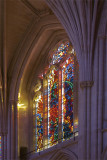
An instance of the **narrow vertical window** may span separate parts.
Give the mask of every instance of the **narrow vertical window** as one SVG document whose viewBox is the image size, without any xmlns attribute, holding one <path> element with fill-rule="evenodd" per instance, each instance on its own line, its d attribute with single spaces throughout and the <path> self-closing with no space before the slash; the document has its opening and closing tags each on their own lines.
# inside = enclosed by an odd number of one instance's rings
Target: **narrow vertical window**
<svg viewBox="0 0 107 160">
<path fill-rule="evenodd" d="M 56 68 L 52 68 L 54 69 L 50 70 L 50 73 L 48 77 L 48 128 L 49 142 L 50 146 L 57 143 L 58 139 L 58 70 Z"/>
<path fill-rule="evenodd" d="M 73 80 L 74 74 L 74 60 L 73 56 L 69 58 L 68 58 L 63 65 L 62 70 L 62 123 L 63 139 L 66 139 L 71 137 L 73 133 L 73 98 L 74 100 L 73 91 L 73 82 L 74 78 Z"/>
</svg>

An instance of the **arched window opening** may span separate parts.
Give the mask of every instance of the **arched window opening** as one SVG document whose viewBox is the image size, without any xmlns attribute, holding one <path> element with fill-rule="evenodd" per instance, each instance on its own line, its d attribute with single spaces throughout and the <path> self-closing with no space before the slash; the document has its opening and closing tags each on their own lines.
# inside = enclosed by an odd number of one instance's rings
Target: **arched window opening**
<svg viewBox="0 0 107 160">
<path fill-rule="evenodd" d="M 35 106 L 33 110 L 35 127 L 34 129 L 35 133 L 35 145 L 36 151 L 40 151 L 44 149 L 48 148 L 62 141 L 64 141 L 68 139 L 73 137 L 74 133 L 74 132 L 78 130 L 78 77 L 78 72 L 79 68 L 75 52 L 69 42 L 64 42 L 59 45 L 50 53 L 49 64 L 48 69 L 44 69 L 43 72 L 42 76 L 38 76 L 38 78 L 42 77 L 41 79 L 43 83 L 37 85 L 36 87 L 34 101 L 35 99 Z"/>
</svg>

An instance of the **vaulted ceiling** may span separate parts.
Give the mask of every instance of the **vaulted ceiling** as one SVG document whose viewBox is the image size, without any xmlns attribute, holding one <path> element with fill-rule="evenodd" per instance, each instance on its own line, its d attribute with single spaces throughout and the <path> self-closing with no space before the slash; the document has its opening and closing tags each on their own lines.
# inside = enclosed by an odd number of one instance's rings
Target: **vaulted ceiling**
<svg viewBox="0 0 107 160">
<path fill-rule="evenodd" d="M 16 83 L 16 87 L 14 87 L 14 90 L 12 94 L 14 95 L 16 89 L 18 84 L 20 83 L 21 85 L 20 86 L 23 97 L 27 97 L 28 93 L 32 91 L 34 86 L 35 86 L 37 80 L 38 74 L 42 73 L 41 72 L 48 62 L 48 58 L 49 52 L 59 41 L 63 40 L 67 40 L 68 38 L 62 26 L 54 14 L 51 10 L 47 5 L 44 0 L 7 0 L 6 3 L 6 51 L 8 78 L 8 85 L 11 91 L 13 81 L 14 82 Z M 20 82 L 21 79 L 21 83 Z"/>
</svg>

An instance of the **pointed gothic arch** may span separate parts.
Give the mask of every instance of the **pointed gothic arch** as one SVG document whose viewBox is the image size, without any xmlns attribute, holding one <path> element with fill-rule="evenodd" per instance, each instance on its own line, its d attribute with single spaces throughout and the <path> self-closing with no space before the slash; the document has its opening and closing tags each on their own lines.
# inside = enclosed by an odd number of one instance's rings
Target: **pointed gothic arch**
<svg viewBox="0 0 107 160">
<path fill-rule="evenodd" d="M 62 149 L 60 150 L 59 150 L 51 156 L 49 160 L 77 160 L 78 159 L 77 155 L 73 152 L 67 149 Z"/>
</svg>

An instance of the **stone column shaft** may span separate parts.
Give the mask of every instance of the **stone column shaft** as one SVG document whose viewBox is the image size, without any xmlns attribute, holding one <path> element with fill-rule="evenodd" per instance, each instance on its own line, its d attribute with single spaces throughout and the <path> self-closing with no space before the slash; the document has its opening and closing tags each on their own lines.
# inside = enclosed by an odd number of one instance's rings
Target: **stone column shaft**
<svg viewBox="0 0 107 160">
<path fill-rule="evenodd" d="M 106 142 L 107 136 L 107 37 L 104 37 L 105 46 L 103 47 L 105 47 L 104 52 L 105 54 L 106 52 L 104 59 L 105 59 L 104 62 L 105 66 L 104 64 L 104 73 L 105 77 L 104 86 L 104 92 L 105 90 L 104 94 L 105 92 L 104 97 L 104 103 L 103 118 L 103 122 L 104 120 L 103 125 L 103 148 L 104 150 L 107 145 L 107 140 Z"/>
<path fill-rule="evenodd" d="M 83 114 L 82 116 L 84 117 L 83 120 L 80 125 L 81 125 L 84 127 L 82 128 L 83 132 L 82 130 L 83 135 L 80 134 L 80 136 L 83 136 L 83 141 L 82 139 L 83 147 L 83 154 L 80 156 L 82 156 L 86 159 L 90 159 L 91 157 L 91 88 L 93 84 L 93 81 L 82 81 L 80 84 L 81 87 L 83 91 L 82 95 L 83 97 L 82 102 L 83 100 L 83 106 L 84 108 L 82 109 L 84 113 Z"/>
<path fill-rule="evenodd" d="M 17 160 L 18 143 L 18 134 L 17 130 L 18 132 L 17 117 L 17 101 L 11 100 L 9 104 L 8 120 L 8 141 L 7 145 L 8 144 L 7 148 L 8 158 L 11 160 Z"/>
<path fill-rule="evenodd" d="M 102 151 L 103 150 L 102 145 L 103 145 L 102 142 L 102 133 L 103 125 L 102 127 L 103 122 L 102 118 L 104 117 L 102 117 L 103 111 L 103 99 L 104 93 L 103 95 L 104 87 L 104 78 L 103 80 L 104 76 L 104 63 L 103 65 L 104 59 L 104 50 L 103 48 L 104 42 L 103 38 L 102 40 L 99 40 L 99 79 L 98 90 L 99 88 L 98 93 L 98 159 L 100 160 Z"/>
</svg>

